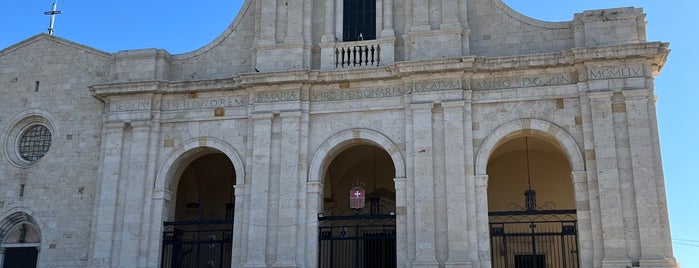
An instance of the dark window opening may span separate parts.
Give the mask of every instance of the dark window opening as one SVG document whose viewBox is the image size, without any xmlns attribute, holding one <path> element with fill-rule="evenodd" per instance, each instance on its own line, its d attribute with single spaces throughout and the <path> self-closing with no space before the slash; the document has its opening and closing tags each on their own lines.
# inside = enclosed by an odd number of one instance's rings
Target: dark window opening
<svg viewBox="0 0 699 268">
<path fill-rule="evenodd" d="M 344 0 L 343 25 L 343 41 L 347 42 L 349 41 L 372 40 L 376 39 L 376 0 Z"/>
</svg>

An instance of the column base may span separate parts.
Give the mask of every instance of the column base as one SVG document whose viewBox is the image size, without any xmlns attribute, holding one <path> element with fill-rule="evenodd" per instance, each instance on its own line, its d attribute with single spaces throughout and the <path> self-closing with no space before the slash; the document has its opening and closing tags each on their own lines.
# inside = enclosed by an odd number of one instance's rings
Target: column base
<svg viewBox="0 0 699 268">
<path fill-rule="evenodd" d="M 655 268 L 678 268 L 679 266 L 675 259 L 673 258 L 663 258 L 643 259 L 643 258 L 639 261 L 640 267 Z"/>
<path fill-rule="evenodd" d="M 632 267 L 633 265 L 630 259 L 604 259 L 602 262 L 602 267 L 605 268 L 623 268 Z"/>
<path fill-rule="evenodd" d="M 471 268 L 474 266 L 470 263 L 472 262 L 448 262 L 445 264 L 445 268 Z"/>
</svg>

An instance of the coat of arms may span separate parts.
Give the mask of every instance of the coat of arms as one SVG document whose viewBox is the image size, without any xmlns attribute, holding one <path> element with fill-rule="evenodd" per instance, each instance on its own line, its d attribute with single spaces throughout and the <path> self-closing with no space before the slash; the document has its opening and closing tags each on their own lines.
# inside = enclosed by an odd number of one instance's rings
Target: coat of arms
<svg viewBox="0 0 699 268">
<path fill-rule="evenodd" d="M 365 205 L 365 195 L 366 197 L 365 189 L 361 186 L 355 186 L 351 188 L 349 192 L 350 196 L 350 207 L 353 209 L 360 209 L 364 207 Z"/>
</svg>

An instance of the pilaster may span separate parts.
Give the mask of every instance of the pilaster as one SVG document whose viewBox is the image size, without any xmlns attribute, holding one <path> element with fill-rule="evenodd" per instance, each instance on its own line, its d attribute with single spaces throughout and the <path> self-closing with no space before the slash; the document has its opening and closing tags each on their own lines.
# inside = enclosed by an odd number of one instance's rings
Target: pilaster
<svg viewBox="0 0 699 268">
<path fill-rule="evenodd" d="M 285 43 L 304 43 L 303 32 L 303 28 L 304 24 L 303 21 L 304 18 L 303 9 L 302 9 L 305 5 L 306 0 L 300 0 L 298 1 L 286 6 L 287 12 L 287 30 L 285 39 Z"/>
<path fill-rule="evenodd" d="M 490 240 L 490 236 L 488 212 L 488 194 L 487 190 L 488 180 L 488 175 L 475 175 L 475 193 L 476 191 L 475 199 L 476 199 L 477 237 L 478 259 L 481 267 L 491 267 Z"/>
<path fill-rule="evenodd" d="M 650 90 L 624 90 L 623 94 L 628 120 L 629 141 L 631 154 L 632 171 L 638 220 L 638 227 L 641 245 L 641 254 L 640 263 L 642 267 L 662 267 L 658 264 L 668 264 L 664 252 L 664 244 L 657 242 L 671 239 L 665 236 L 662 223 L 662 213 L 656 180 L 656 165 L 654 161 L 651 135 L 650 114 L 648 110 L 648 103 L 651 99 Z"/>
<path fill-rule="evenodd" d="M 252 121 L 253 127 L 251 180 L 250 189 L 251 187 L 249 210 L 249 218 L 247 226 L 248 239 L 247 242 L 247 253 L 246 264 L 242 267 L 268 267 L 266 262 L 269 212 L 269 197 L 270 171 L 271 154 L 270 145 L 272 141 L 272 113 L 262 113 L 252 115 Z"/>
<path fill-rule="evenodd" d="M 233 267 L 238 267 L 243 265 L 243 260 L 245 257 L 245 250 L 247 242 L 243 225 L 238 223 L 234 223 L 233 236 L 232 263 L 231 261 Z M 238 179 L 236 177 L 237 181 L 234 187 L 234 203 L 234 219 L 245 219 L 244 207 L 245 202 L 248 197 L 247 195 L 246 186 L 244 183 L 244 178 Z"/>
<path fill-rule="evenodd" d="M 434 198 L 434 171 L 433 167 L 434 159 L 432 116 L 433 103 L 411 104 L 412 111 L 413 127 L 412 131 L 413 141 L 412 155 L 413 153 L 414 183 L 415 225 L 415 260 L 412 267 L 437 267 L 436 252 Z"/>
<path fill-rule="evenodd" d="M 473 140 L 473 121 L 472 98 L 472 90 L 464 90 L 464 123 L 463 127 L 464 131 L 464 148 L 465 174 L 466 202 L 467 243 L 468 245 L 467 250 L 468 258 L 474 267 L 477 267 L 478 253 L 477 226 L 477 205 L 475 179 L 475 160 Z"/>
<path fill-rule="evenodd" d="M 120 248 L 121 254 L 119 261 L 119 267 L 139 267 L 138 262 L 140 257 L 140 250 L 142 243 L 147 244 L 147 240 L 140 239 L 144 231 L 142 223 L 144 220 L 143 214 L 145 213 L 144 209 L 150 207 L 144 198 L 146 193 L 144 190 L 149 188 L 147 182 L 149 173 L 147 169 L 149 163 L 152 159 L 150 154 L 151 150 L 151 121 L 139 121 L 131 123 L 130 144 L 125 146 L 130 149 L 125 156 L 127 160 L 126 165 L 128 168 L 120 180 L 126 182 L 122 201 L 120 202 L 123 209 L 123 221 L 114 223 L 118 230 L 121 229 L 121 244 Z"/>
<path fill-rule="evenodd" d="M 307 213 L 306 216 L 306 238 L 308 242 L 305 246 L 305 259 L 306 267 L 311 267 L 309 268 L 317 267 L 318 263 L 318 220 L 318 213 L 322 210 L 323 194 L 323 183 L 316 181 L 311 181 L 306 184 Z M 316 178 L 308 178 L 311 180 L 318 179 Z"/>
<path fill-rule="evenodd" d="M 258 9 L 260 13 L 260 19 L 261 21 L 259 25 L 260 29 L 259 39 L 257 41 L 257 46 L 271 45 L 276 43 L 276 33 L 277 5 L 277 0 L 261 0 Z"/>
<path fill-rule="evenodd" d="M 601 267 L 608 267 L 631 266 L 631 262 L 626 255 L 626 243 L 624 234 L 623 213 L 621 203 L 620 186 L 617 162 L 617 156 L 612 113 L 612 91 L 589 93 L 591 105 L 592 124 L 595 147 L 594 151 L 597 166 L 598 190 L 600 201 L 600 212 L 602 223 L 604 254 Z"/>
<path fill-rule="evenodd" d="M 325 12 L 324 33 L 321 39 L 321 43 L 335 42 L 334 23 L 334 14 L 335 16 L 334 10 L 335 10 L 334 6 L 336 0 L 325 0 Z"/>
<path fill-rule="evenodd" d="M 470 266 L 469 251 L 468 227 L 464 226 L 468 219 L 467 213 L 466 172 L 465 151 L 469 149 L 465 146 L 464 119 L 464 114 L 465 102 L 463 101 L 441 103 L 444 110 L 444 139 L 442 142 L 445 147 L 445 155 L 446 191 L 445 193 L 447 206 L 445 215 L 447 219 L 440 219 L 445 221 L 447 225 L 448 259 L 445 263 L 445 267 L 463 267 Z"/>
<path fill-rule="evenodd" d="M 457 28 L 461 27 L 458 16 L 459 6 L 459 2 L 456 0 L 441 0 L 442 4 L 442 9 L 441 7 L 442 15 L 442 22 L 440 27 L 441 29 L 452 28 Z"/>
<path fill-rule="evenodd" d="M 279 179 L 278 204 L 278 219 L 276 260 L 273 267 L 296 267 L 296 251 L 291 249 L 296 248 L 297 234 L 297 225 L 298 219 L 297 204 L 299 184 L 303 181 L 299 176 L 300 121 L 301 117 L 301 111 L 295 112 L 285 112 L 281 113 L 281 146 L 280 155 L 282 156 L 280 165 L 281 175 Z"/>
<path fill-rule="evenodd" d="M 408 258 L 408 238 L 407 234 L 408 230 L 407 225 L 408 225 L 407 216 L 407 178 L 394 178 L 394 185 L 396 193 L 396 198 L 395 202 L 396 208 L 396 249 L 397 267 L 406 267 Z"/>
<path fill-rule="evenodd" d="M 578 226 L 578 231 L 579 259 L 580 267 L 593 267 L 593 252 L 594 244 L 591 213 L 590 208 L 589 191 L 586 171 L 572 171 L 571 176 L 573 181 L 575 192 L 575 197 Z"/>
<path fill-rule="evenodd" d="M 393 23 L 394 18 L 393 17 L 393 0 L 383 0 L 383 26 L 380 34 L 380 38 L 395 38 L 395 35 Z"/>
<path fill-rule="evenodd" d="M 433 214 L 435 223 L 434 229 L 435 235 L 435 256 L 438 262 L 442 264 L 446 262 L 449 256 L 449 244 L 447 203 L 446 162 L 447 156 L 445 152 L 446 148 L 445 141 L 446 141 L 445 124 L 445 115 L 443 106 L 437 102 L 432 110 L 432 137 L 433 159 L 432 165 L 433 173 L 433 198 L 434 210 Z"/>
<path fill-rule="evenodd" d="M 431 28 L 429 24 L 429 0 L 412 0 L 412 25 L 411 32 L 424 31 L 429 31 Z"/>
<path fill-rule="evenodd" d="M 126 149 L 122 145 L 124 134 L 125 125 L 123 122 L 105 123 L 103 130 L 103 143 L 98 184 L 97 201 L 95 205 L 93 238 L 94 244 L 91 249 L 90 267 L 112 267 L 112 260 L 113 256 L 112 247 L 112 241 L 114 241 L 114 225 L 116 221 L 117 208 L 118 206 L 117 200 L 119 192 L 119 185 L 121 170 L 122 150 Z"/>
</svg>

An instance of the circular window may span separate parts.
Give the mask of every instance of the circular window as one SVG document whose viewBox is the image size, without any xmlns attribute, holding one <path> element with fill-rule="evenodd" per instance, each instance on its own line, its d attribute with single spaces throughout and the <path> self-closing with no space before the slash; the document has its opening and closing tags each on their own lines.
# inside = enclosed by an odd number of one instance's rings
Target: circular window
<svg viewBox="0 0 699 268">
<path fill-rule="evenodd" d="M 25 114 L 13 124 L 5 136 L 5 154 L 12 164 L 22 168 L 27 168 L 38 163 L 48 155 L 51 150 L 51 146 L 55 143 L 56 131 L 51 123 L 44 114 Z"/>
<path fill-rule="evenodd" d="M 19 151 L 21 158 L 25 160 L 30 162 L 34 162 L 42 158 L 48 151 L 50 147 L 51 143 L 51 134 L 49 130 L 46 126 L 40 125 L 33 125 L 27 130 L 23 133 L 19 142 Z"/>
</svg>

